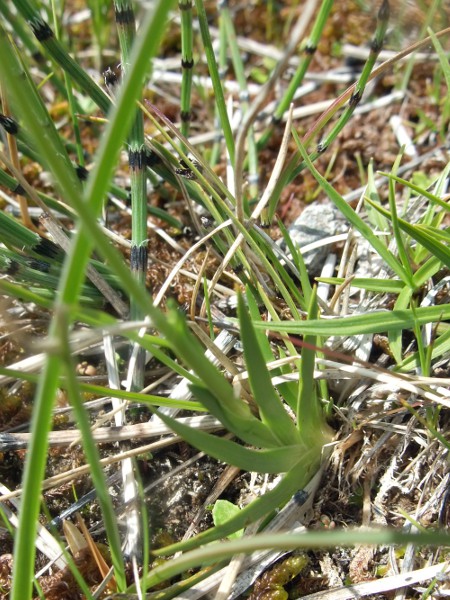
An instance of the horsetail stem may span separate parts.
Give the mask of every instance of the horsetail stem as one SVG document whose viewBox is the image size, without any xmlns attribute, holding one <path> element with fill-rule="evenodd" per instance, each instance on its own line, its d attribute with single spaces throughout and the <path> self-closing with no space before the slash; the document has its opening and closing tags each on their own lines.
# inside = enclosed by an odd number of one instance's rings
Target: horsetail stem
<svg viewBox="0 0 450 600">
<path fill-rule="evenodd" d="M 325 0 L 322 4 L 319 12 L 315 21 L 309 38 L 302 50 L 302 54 L 300 62 L 292 78 L 286 91 L 276 107 L 272 117 L 271 122 L 258 141 L 258 150 L 265 147 L 272 135 L 275 127 L 280 121 L 292 102 L 296 91 L 301 84 L 317 49 L 318 44 L 321 38 L 323 30 L 330 13 L 334 0 Z"/>
<path fill-rule="evenodd" d="M 43 19 L 38 11 L 26 0 L 13 0 L 16 7 L 22 16 L 29 24 L 36 38 L 48 52 L 53 59 L 62 67 L 83 90 L 87 91 L 92 99 L 103 112 L 107 113 L 111 105 L 110 99 L 103 91 L 66 51 L 61 43 L 56 39 L 54 34 L 47 22 Z"/>
<path fill-rule="evenodd" d="M 192 14 L 192 0 L 179 0 L 179 8 L 181 16 L 181 47 L 182 57 L 181 61 L 182 73 L 181 96 L 181 111 L 180 115 L 181 123 L 181 131 L 184 136 L 188 138 L 191 118 L 191 94 L 194 62 L 193 57 L 193 37 Z"/>
<path fill-rule="evenodd" d="M 353 114 L 361 99 L 365 88 L 382 47 L 383 42 L 387 29 L 390 11 L 389 0 L 384 0 L 377 14 L 377 27 L 373 38 L 369 55 L 359 78 L 355 85 L 347 106 L 332 129 L 318 145 L 316 149 L 310 156 L 310 161 L 315 161 L 329 146 L 336 138 L 343 128 L 348 122 Z M 281 190 L 301 172 L 305 168 L 306 164 L 302 159 L 299 163 L 300 155 L 297 151 L 292 157 L 283 172 L 272 195 L 272 199 L 275 200 L 280 197 Z M 275 211 L 272 205 L 271 214 Z"/>
<path fill-rule="evenodd" d="M 107 114 L 112 105 L 110 98 L 72 58 L 62 44 L 56 40 L 50 27 L 27 0 L 12 0 L 22 16 L 29 24 L 34 34 L 53 60 L 65 71 L 71 76 L 73 81 L 85 92 L 103 113 Z M 149 164 L 149 160 L 145 159 L 147 166 L 165 180 L 178 189 L 178 183 L 171 170 L 166 167 L 164 163 Z M 192 198 L 201 203 L 201 196 L 195 186 L 186 180 L 185 184 Z M 228 128 L 232 132 L 228 122 Z"/>
<path fill-rule="evenodd" d="M 323 141 L 318 146 L 317 150 L 318 154 L 324 152 L 337 136 L 350 119 L 359 103 L 361 99 L 369 78 L 382 47 L 388 24 L 390 11 L 388 0 L 384 0 L 378 12 L 377 27 L 371 46 L 369 55 L 362 72 L 357 82 L 354 92 L 351 97 L 347 107 L 333 128 Z"/>
<path fill-rule="evenodd" d="M 147 208 L 146 185 L 146 159 L 143 116 L 141 111 L 136 109 L 131 131 L 128 137 L 131 186 L 132 234 L 132 242 L 130 260 L 131 270 L 134 276 L 141 284 L 145 284 L 148 260 L 147 237 Z M 122 70 L 126 73 L 130 58 L 131 48 L 135 37 L 136 27 L 132 4 L 127 0 L 114 0 L 115 16 L 122 58 Z M 133 390 L 143 389 L 144 384 L 145 358 L 145 350 L 140 347 L 137 362 L 133 377 Z M 130 317 L 134 320 L 139 320 L 144 316 L 140 308 L 132 300 L 130 308 Z"/>
</svg>

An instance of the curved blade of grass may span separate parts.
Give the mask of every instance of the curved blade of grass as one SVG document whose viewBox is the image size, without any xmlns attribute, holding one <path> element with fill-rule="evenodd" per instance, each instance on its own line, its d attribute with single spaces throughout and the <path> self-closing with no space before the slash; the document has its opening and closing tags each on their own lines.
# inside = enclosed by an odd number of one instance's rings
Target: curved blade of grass
<svg viewBox="0 0 450 600">
<path fill-rule="evenodd" d="M 74 411 L 77 423 L 83 442 L 83 449 L 90 466 L 90 472 L 96 491 L 98 500 L 101 508 L 103 521 L 106 531 L 119 589 L 123 590 L 125 583 L 125 569 L 117 521 L 113 506 L 112 499 L 109 492 L 104 472 L 100 463 L 100 456 L 96 445 L 92 437 L 90 419 L 84 407 L 81 397 L 81 391 L 79 387 L 71 354 L 66 316 L 61 310 L 55 318 L 58 322 L 54 325 L 58 332 L 61 344 L 60 351 L 64 363 L 65 383 L 70 403 Z"/>
<path fill-rule="evenodd" d="M 254 399 L 259 409 L 262 421 L 267 425 L 281 444 L 286 446 L 300 443 L 300 436 L 292 420 L 289 416 L 271 382 L 271 376 L 267 369 L 266 362 L 258 343 L 258 338 L 246 309 L 242 296 L 238 295 L 238 312 L 241 336 L 249 381 L 253 394 Z"/>
<path fill-rule="evenodd" d="M 429 307 L 418 307 L 414 312 L 410 310 L 374 311 L 364 314 L 341 318 L 323 318 L 319 320 L 301 321 L 291 321 L 279 323 L 254 323 L 254 328 L 263 328 L 278 332 L 305 335 L 311 334 L 325 337 L 335 335 L 348 336 L 366 333 L 376 333 L 413 328 L 416 323 L 421 325 L 450 319 L 450 304 Z"/>
<path fill-rule="evenodd" d="M 299 464 L 288 472 L 274 488 L 252 502 L 244 508 L 234 517 L 222 525 L 208 530 L 185 542 L 180 542 L 152 551 L 155 556 L 168 556 L 180 551 L 184 552 L 215 540 L 225 538 L 229 535 L 268 515 L 277 508 L 284 505 L 296 492 L 306 486 L 317 470 L 317 464 L 308 463 L 308 451 L 305 452 L 305 464 Z"/>
<path fill-rule="evenodd" d="M 399 259 L 408 277 L 409 281 L 412 281 L 413 275 L 411 264 L 399 226 L 398 219 L 396 202 L 395 187 L 393 179 L 389 179 L 389 186 L 388 197 L 391 216 L 392 229 L 394 234 Z M 395 174 L 397 170 L 402 157 L 402 155 L 398 154 L 391 171 Z"/>
<path fill-rule="evenodd" d="M 402 330 L 392 330 L 388 332 L 389 347 L 397 363 L 401 362 L 402 358 Z M 393 310 L 397 311 L 399 310 L 406 309 L 410 304 L 413 292 L 409 287 L 405 287 L 399 295 L 395 302 Z"/>
<path fill-rule="evenodd" d="M 450 208 L 449 203 L 434 194 L 415 184 L 410 181 L 401 178 L 392 173 L 382 172 L 384 171 L 378 171 L 379 175 L 381 175 L 393 180 L 407 187 L 417 193 L 418 195 L 423 196 L 429 200 L 433 203 L 443 208 L 446 212 L 450 212 Z M 447 173 L 450 165 L 448 165 L 445 170 Z"/>
<path fill-rule="evenodd" d="M 241 111 L 243 115 L 249 110 L 249 98 L 247 82 L 242 55 L 237 40 L 233 18 L 228 3 L 226 2 L 219 5 L 220 15 L 220 21 L 225 30 L 225 39 L 230 50 L 235 76 L 240 90 L 239 94 Z M 253 128 L 249 128 L 247 139 L 247 154 L 249 169 L 248 185 L 249 196 L 250 200 L 256 199 L 258 192 L 258 164 L 257 147 Z"/>
<path fill-rule="evenodd" d="M 435 33 L 429 27 L 427 30 L 432 40 L 434 46 L 438 55 L 440 63 L 445 79 L 447 87 L 447 96 L 446 100 L 443 105 L 442 110 L 442 119 L 444 123 L 448 123 L 450 116 L 450 103 L 448 99 L 448 94 L 450 91 L 450 67 L 448 57 Z"/>
<path fill-rule="evenodd" d="M 190 444 L 218 460 L 250 472 L 273 473 L 280 473 L 288 471 L 297 465 L 311 450 L 300 444 L 268 449 L 254 450 L 231 441 L 187 426 L 172 418 L 156 410 L 155 414 L 170 428 Z"/>
<path fill-rule="evenodd" d="M 119 150 L 129 129 L 132 116 L 128 108 L 134 105 L 139 92 L 141 83 L 148 70 L 148 57 L 154 55 L 163 31 L 167 14 L 173 3 L 167 0 L 159 3 L 143 23 L 142 33 L 133 51 L 133 66 L 119 94 L 117 103 L 99 149 L 98 160 L 86 186 L 84 203 L 77 193 L 78 186 L 70 186 L 71 180 L 60 169 L 60 160 L 57 153 L 46 142 L 41 123 L 32 117 L 21 79 L 17 77 L 17 68 L 8 41 L 0 34 L 0 53 L 2 57 L 0 71 L 7 80 L 7 86 L 15 104 L 33 137 L 36 146 L 45 158 L 65 195 L 82 217 L 85 229 L 81 228 L 75 238 L 60 284 L 60 303 L 71 306 L 75 301 L 84 275 L 84 270 L 92 243 L 96 240 L 124 280 L 131 283 L 131 290 L 138 288 L 109 242 L 103 239 L 95 222 L 95 216 L 99 212 Z M 24 490 L 15 547 L 11 600 L 28 600 L 31 595 L 31 585 L 34 568 L 34 539 L 39 510 L 40 488 L 47 456 L 46 436 L 51 422 L 51 413 L 61 366 L 59 356 L 51 355 L 45 365 L 36 394 L 32 424 L 33 435 L 26 461 L 24 477 Z M 122 557 L 112 557 L 117 568 L 116 577 L 121 588 L 125 582 L 121 572 Z M 52 322 L 50 337 L 57 347 L 58 339 L 57 330 Z"/>
<path fill-rule="evenodd" d="M 235 158 L 235 150 L 234 139 L 229 120 L 222 86 L 209 30 L 208 21 L 203 0 L 195 0 L 201 35 L 208 65 L 209 73 L 212 81 L 216 106 L 217 106 L 220 119 L 220 125 L 223 131 L 225 141 L 232 166 L 234 166 Z"/>
<path fill-rule="evenodd" d="M 214 395 L 202 386 L 192 384 L 191 389 L 196 398 L 208 409 L 208 411 L 219 419 L 227 430 L 233 433 L 243 441 L 248 444 L 269 448 L 274 448 L 280 445 L 279 441 L 268 426 L 252 415 L 246 403 L 239 399 L 233 397 L 229 403 L 219 403 Z"/>
<path fill-rule="evenodd" d="M 410 282 L 413 277 L 413 272 L 403 238 L 399 225 L 396 202 L 395 183 L 393 179 L 389 179 L 388 186 L 388 198 L 390 210 L 392 229 L 396 243 L 399 259 L 408 276 Z M 391 331 L 387 333 L 391 351 L 397 363 L 402 360 L 402 331 Z M 405 287 L 397 298 L 394 306 L 394 310 L 403 309 L 409 306 L 413 290 L 409 287 Z M 398 154 L 392 168 L 393 174 L 397 171 L 401 158 L 401 154 Z"/>
<path fill-rule="evenodd" d="M 308 272 L 305 263 L 297 245 L 294 244 L 288 231 L 280 219 L 278 219 L 277 224 L 281 231 L 284 240 L 300 276 L 301 287 L 304 299 L 301 305 L 302 309 L 304 303 L 306 308 L 309 304 L 312 291 L 312 287 L 309 278 Z"/>
<path fill-rule="evenodd" d="M 362 220 L 342 197 L 333 187 L 317 170 L 312 163 L 296 132 L 293 129 L 292 133 L 300 153 L 310 171 L 325 193 L 353 226 L 371 245 L 398 277 L 407 285 L 412 287 L 411 279 L 405 269 L 374 233 L 372 229 Z"/>
<path fill-rule="evenodd" d="M 300 433 L 302 441 L 306 443 L 311 449 L 315 449 L 319 458 L 321 453 L 323 445 L 332 439 L 331 431 L 327 428 L 317 394 L 317 387 L 314 377 L 316 349 L 318 342 L 316 335 L 311 334 L 304 337 L 304 345 L 302 349 L 296 413 L 297 417 L 297 426 Z M 308 316 L 308 320 L 313 320 L 317 319 L 319 314 L 317 302 L 317 288 L 314 287 L 311 295 Z"/>
<path fill-rule="evenodd" d="M 431 360 L 435 360 L 450 352 L 450 330 L 447 330 L 434 340 L 431 355 Z M 400 372 L 406 372 L 410 371 L 417 366 L 419 358 L 417 352 L 407 357 L 399 364 L 394 369 Z"/>
<path fill-rule="evenodd" d="M 231 540 L 226 543 L 218 542 L 202 547 L 170 561 L 156 568 L 150 573 L 146 582 L 146 589 L 159 583 L 176 577 L 184 572 L 202 565 L 210 565 L 230 558 L 241 553 L 251 553 L 262 549 L 286 551 L 291 550 L 306 549 L 347 547 L 357 545 L 371 545 L 376 546 L 413 544 L 417 546 L 448 547 L 450 543 L 450 536 L 445 530 L 435 531 L 423 531 L 419 533 L 408 533 L 390 528 L 376 528 L 347 529 L 343 528 L 331 531 L 309 531 L 298 534 L 287 533 L 269 534 L 260 533 L 250 537 L 245 536 L 237 540 Z M 133 587 L 128 591 L 134 591 Z"/>
<path fill-rule="evenodd" d="M 404 289 L 404 285 L 402 281 L 389 279 L 369 278 L 354 278 L 351 282 L 351 287 L 359 288 L 378 293 L 387 293 L 398 294 Z M 318 277 L 314 279 L 316 281 L 338 286 L 342 284 L 346 281 L 344 278 L 334 277 L 326 278 Z"/>
<path fill-rule="evenodd" d="M 400 218 L 398 218 L 399 227 L 429 251 L 435 258 L 439 259 L 442 263 L 448 267 L 450 267 L 450 249 L 445 245 L 439 242 L 436 238 L 439 234 L 440 237 L 446 233 L 438 230 L 430 230 L 430 228 L 419 224 L 417 225 L 412 225 Z M 374 204 L 366 197 L 366 201 L 370 203 L 374 208 L 389 218 L 391 217 L 391 213 L 380 205 Z M 415 282 L 413 276 L 412 286 L 415 287 Z"/>
</svg>

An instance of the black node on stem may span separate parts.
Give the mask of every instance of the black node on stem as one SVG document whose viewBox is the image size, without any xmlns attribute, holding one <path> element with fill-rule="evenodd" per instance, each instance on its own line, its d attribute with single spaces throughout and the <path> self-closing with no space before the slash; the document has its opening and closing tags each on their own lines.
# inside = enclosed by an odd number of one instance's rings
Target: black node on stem
<svg viewBox="0 0 450 600">
<path fill-rule="evenodd" d="M 146 163 L 146 154 L 144 149 L 140 150 L 134 151 L 129 151 L 129 164 L 131 170 L 139 170 L 143 169 L 143 168 Z"/>
<path fill-rule="evenodd" d="M 378 54 L 380 51 L 382 47 L 382 43 L 377 39 L 373 39 L 371 45 L 371 52 L 375 54 Z"/>
<path fill-rule="evenodd" d="M 312 56 L 316 52 L 317 48 L 317 45 L 307 44 L 304 49 L 304 54 Z"/>
<path fill-rule="evenodd" d="M 148 251 L 147 246 L 142 245 L 138 246 L 133 245 L 131 248 L 130 257 L 130 267 L 132 271 L 146 271 L 147 267 L 148 255 Z"/>
<path fill-rule="evenodd" d="M 60 247 L 50 240 L 46 238 L 41 237 L 37 245 L 33 247 L 33 251 L 40 255 L 52 258 L 55 258 L 62 255 L 62 251 Z"/>
<path fill-rule="evenodd" d="M 125 9 L 116 9 L 115 14 L 116 25 L 117 24 L 124 25 L 128 25 L 134 23 L 134 13 L 132 8 L 129 8 Z"/>
<path fill-rule="evenodd" d="M 18 272 L 20 268 L 20 264 L 16 261 L 15 260 L 11 260 L 10 259 L 8 268 L 6 270 L 6 274 L 12 277 L 13 276 Z"/>
<path fill-rule="evenodd" d="M 151 150 L 145 152 L 145 165 L 149 167 L 151 167 L 162 163 L 162 160 L 159 155 L 155 152 Z"/>
<path fill-rule="evenodd" d="M 20 195 L 25 195 L 25 190 L 20 183 L 12 190 L 13 192 L 14 193 Z"/>
<path fill-rule="evenodd" d="M 350 98 L 349 102 L 349 106 L 353 108 L 357 106 L 359 103 L 361 99 L 361 93 L 360 91 L 356 91 Z"/>
<path fill-rule="evenodd" d="M 53 32 L 47 23 L 40 19 L 34 21 L 30 21 L 30 25 L 34 34 L 36 38 L 39 42 L 45 42 L 50 39 L 54 36 Z"/>
<path fill-rule="evenodd" d="M 81 165 L 77 165 L 76 168 L 76 172 L 77 176 L 80 181 L 86 181 L 88 177 L 89 173 L 89 172 L 85 167 Z"/>
<path fill-rule="evenodd" d="M 0 114 L 0 124 L 8 134 L 12 135 L 16 135 L 17 134 L 19 129 L 18 125 L 16 121 L 10 117 Z"/>
<path fill-rule="evenodd" d="M 31 259 L 29 263 L 29 267 L 33 269 L 41 272 L 48 273 L 50 270 L 50 266 L 48 262 Z"/>
</svg>

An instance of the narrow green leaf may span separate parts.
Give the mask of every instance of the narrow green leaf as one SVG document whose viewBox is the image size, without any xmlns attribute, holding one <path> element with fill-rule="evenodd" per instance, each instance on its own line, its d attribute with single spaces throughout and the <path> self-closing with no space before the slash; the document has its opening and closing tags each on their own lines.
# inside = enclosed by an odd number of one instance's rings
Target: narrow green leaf
<svg viewBox="0 0 450 600">
<path fill-rule="evenodd" d="M 393 330 L 388 332 L 388 337 L 390 349 L 397 363 L 401 362 L 402 358 L 402 330 Z M 399 295 L 396 301 L 394 306 L 394 310 L 399 310 L 406 309 L 410 304 L 411 299 L 413 291 L 409 287 L 405 287 Z"/>
<path fill-rule="evenodd" d="M 161 549 L 155 550 L 154 554 L 158 556 L 168 556 L 180 551 L 185 551 L 216 540 L 221 539 L 261 518 L 266 516 L 279 507 L 283 505 L 299 490 L 305 487 L 317 471 L 318 464 L 311 462 L 307 451 L 301 463 L 287 473 L 274 488 L 252 502 L 231 519 L 222 525 L 208 530 L 185 542 L 179 542 Z M 151 579 L 151 573 L 149 575 L 148 585 Z"/>
<path fill-rule="evenodd" d="M 312 450 L 300 444 L 270 449 L 253 450 L 229 440 L 189 427 L 162 413 L 155 411 L 158 416 L 176 433 L 190 444 L 218 460 L 250 472 L 273 473 L 280 473 L 289 471 L 302 460 L 311 459 Z"/>
<path fill-rule="evenodd" d="M 400 310 L 386 311 L 382 310 L 372 311 L 364 314 L 341 318 L 323 318 L 319 320 L 301 321 L 291 321 L 279 323 L 253 323 L 256 328 L 264 327 L 269 330 L 300 335 L 311 334 L 323 336 L 340 335 L 345 336 L 358 335 L 366 333 L 378 333 L 412 328 L 416 322 L 422 324 L 441 321 L 450 319 L 450 305 L 441 305 L 428 307 L 420 307 L 415 310 L 415 314 L 410 310 Z"/>
<path fill-rule="evenodd" d="M 258 339 L 253 328 L 251 320 L 247 312 L 243 298 L 239 294 L 238 299 L 238 312 L 241 336 L 250 385 L 256 402 L 259 408 L 262 420 L 271 430 L 282 445 L 290 445 L 298 443 L 300 439 L 297 429 L 289 416 L 271 382 L 271 378 L 266 366 L 266 362 L 258 343 Z"/>
<path fill-rule="evenodd" d="M 310 448 L 315 448 L 319 456 L 322 450 L 324 443 L 331 440 L 330 430 L 327 429 L 317 394 L 317 389 L 314 377 L 315 361 L 316 352 L 314 348 L 317 346 L 317 336 L 313 334 L 309 334 L 304 337 L 304 345 L 301 352 L 300 379 L 298 390 L 297 419 L 297 426 L 303 441 L 308 440 Z M 312 320 L 317 319 L 319 313 L 317 303 L 317 288 L 314 287 L 311 295 L 308 316 L 308 320 Z"/>
<path fill-rule="evenodd" d="M 369 291 L 383 293 L 400 293 L 404 288 L 404 283 L 399 280 L 373 278 L 354 278 L 351 282 L 351 287 L 361 288 Z M 317 277 L 316 281 L 338 286 L 346 281 L 344 278 L 332 277 L 327 278 Z"/>
<path fill-rule="evenodd" d="M 309 169 L 328 197 L 330 198 L 345 217 L 361 234 L 371 245 L 387 264 L 406 285 L 411 285 L 410 279 L 406 271 L 397 259 L 386 247 L 374 233 L 371 227 L 365 223 L 335 189 L 317 170 L 312 163 L 295 130 L 292 131 L 300 153 Z"/>
<path fill-rule="evenodd" d="M 238 398 L 233 398 L 231 403 L 220 403 L 214 395 L 202 385 L 191 385 L 191 389 L 194 395 L 208 410 L 213 415 L 218 418 L 227 430 L 233 433 L 243 441 L 248 444 L 268 448 L 274 448 L 280 445 L 276 437 L 268 426 L 263 423 L 251 413 L 248 405 Z M 239 411 L 237 408 L 239 404 Z"/>
</svg>

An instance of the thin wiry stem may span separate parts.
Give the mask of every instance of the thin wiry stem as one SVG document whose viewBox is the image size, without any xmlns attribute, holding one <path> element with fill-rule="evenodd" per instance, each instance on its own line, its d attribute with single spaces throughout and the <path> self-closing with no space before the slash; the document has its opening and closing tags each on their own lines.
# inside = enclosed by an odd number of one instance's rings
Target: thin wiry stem
<svg viewBox="0 0 450 600">
<path fill-rule="evenodd" d="M 325 0 L 322 4 L 319 12 L 308 40 L 302 49 L 302 55 L 301 60 L 290 82 L 288 87 L 280 101 L 278 103 L 272 116 L 270 125 L 264 132 L 258 141 L 258 149 L 265 147 L 273 133 L 275 127 L 280 121 L 293 99 L 296 92 L 302 83 L 305 75 L 314 56 L 325 25 L 333 5 L 333 0 Z"/>
<path fill-rule="evenodd" d="M 136 109 L 131 131 L 128 137 L 131 186 L 132 232 L 132 242 L 130 260 L 131 269 L 134 276 L 140 283 L 145 283 L 148 259 L 147 238 L 146 177 L 145 168 L 146 156 L 144 142 L 144 125 L 142 112 Z M 126 0 L 115 0 L 114 4 L 116 21 L 122 56 L 122 67 L 126 75 L 130 57 L 131 48 L 135 37 L 136 26 L 132 4 Z M 144 382 L 145 360 L 145 352 L 142 348 L 137 354 L 136 367 L 133 376 L 132 386 L 134 390 L 142 389 Z M 144 316 L 135 304 L 131 302 L 130 316 L 132 320 L 138 320 Z"/>
<path fill-rule="evenodd" d="M 130 261 L 131 270 L 134 277 L 140 284 L 145 285 L 148 259 L 147 237 L 146 158 L 144 134 L 144 124 L 142 112 L 136 108 L 131 131 L 128 137 L 130 174 L 131 180 L 132 238 Z M 122 473 L 124 501 L 133 503 L 126 515 L 127 531 L 124 551 L 127 556 L 134 557 L 141 553 L 139 515 L 136 503 L 138 492 L 131 459 L 126 459 L 121 464 Z M 126 0 L 115 0 L 114 5 L 116 21 L 122 57 L 122 67 L 125 74 L 128 68 L 133 43 L 135 38 L 136 26 L 132 4 Z M 127 388 L 135 391 L 143 388 L 145 372 L 145 349 L 138 344 L 134 344 L 129 364 L 129 373 L 127 381 Z M 141 309 L 132 299 L 130 309 L 130 316 L 132 320 L 137 320 L 145 316 Z M 121 424 L 125 422 L 125 410 L 116 416 L 116 424 Z"/>
<path fill-rule="evenodd" d="M 252 103 L 241 124 L 236 139 L 235 183 L 236 205 L 236 215 L 239 221 L 242 221 L 244 213 L 242 204 L 243 184 L 243 170 L 245 159 L 245 142 L 250 128 L 266 101 L 267 97 L 287 65 L 290 57 L 294 53 L 297 46 L 305 31 L 308 24 L 317 5 L 317 0 L 309 0 L 303 9 L 300 17 L 295 26 L 283 57 L 278 63 L 269 79 Z"/>
<path fill-rule="evenodd" d="M 181 61 L 182 73 L 181 96 L 181 111 L 180 115 L 181 123 L 181 131 L 184 136 L 188 138 L 191 118 L 191 94 L 194 62 L 193 57 L 193 38 L 192 15 L 192 0 L 179 0 L 179 8 L 181 15 L 181 47 L 182 57 Z"/>
</svg>

